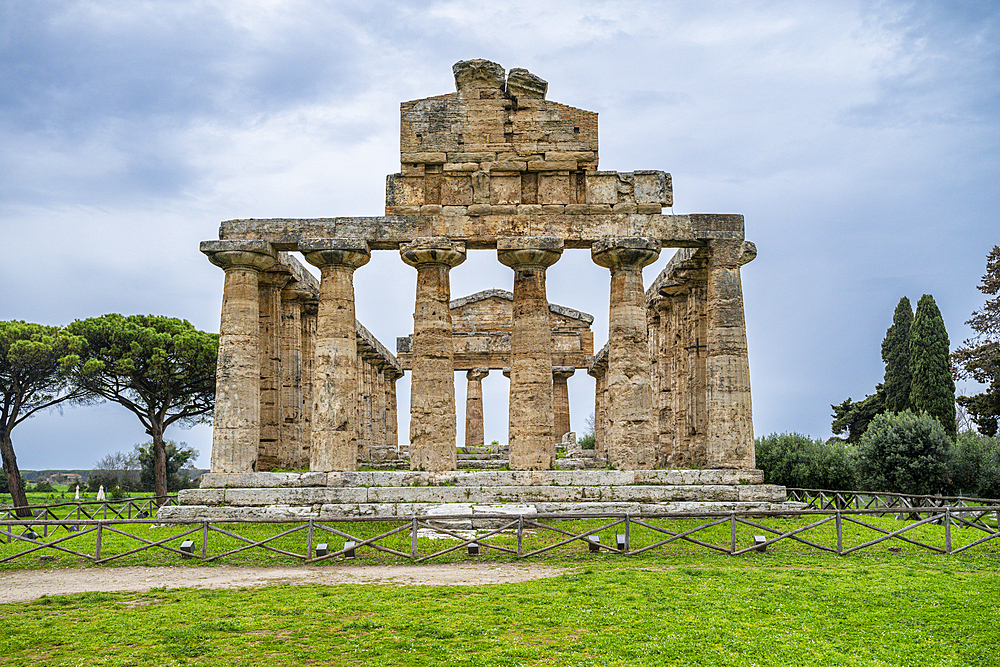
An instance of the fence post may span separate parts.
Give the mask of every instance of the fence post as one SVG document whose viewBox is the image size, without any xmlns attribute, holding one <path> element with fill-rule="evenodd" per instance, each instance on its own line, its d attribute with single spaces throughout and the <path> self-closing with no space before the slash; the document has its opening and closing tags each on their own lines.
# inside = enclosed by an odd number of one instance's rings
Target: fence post
<svg viewBox="0 0 1000 667">
<path fill-rule="evenodd" d="M 202 557 L 203 559 L 207 557 L 207 551 L 209 528 L 209 522 L 206 518 L 203 523 L 202 538 Z"/>
<path fill-rule="evenodd" d="M 102 543 L 103 523 L 102 521 L 98 521 L 97 529 L 96 544 L 95 560 L 100 560 L 101 556 Z"/>
<path fill-rule="evenodd" d="M 411 532 L 411 559 L 415 560 L 417 558 L 418 546 L 418 520 L 415 514 L 412 519 Z"/>
<path fill-rule="evenodd" d="M 947 554 L 952 554 L 951 529 L 951 507 L 945 507 L 945 545 Z"/>
<path fill-rule="evenodd" d="M 517 555 L 519 558 L 522 554 L 523 528 L 524 517 L 523 514 L 521 514 L 518 521 L 517 544 Z"/>
<path fill-rule="evenodd" d="M 838 509 L 836 516 L 836 526 L 837 548 L 837 552 L 838 556 L 843 556 L 843 543 L 842 520 L 842 516 L 840 511 Z"/>
<path fill-rule="evenodd" d="M 625 536 L 624 553 L 629 553 L 630 549 L 630 518 L 629 513 L 625 513 Z"/>
<path fill-rule="evenodd" d="M 313 541 L 314 521 L 311 517 L 308 524 L 307 543 L 306 558 L 306 562 L 310 562 L 313 557 Z"/>
<path fill-rule="evenodd" d="M 734 510 L 731 514 L 730 525 L 730 555 L 734 554 L 736 550 L 736 514 Z"/>
</svg>

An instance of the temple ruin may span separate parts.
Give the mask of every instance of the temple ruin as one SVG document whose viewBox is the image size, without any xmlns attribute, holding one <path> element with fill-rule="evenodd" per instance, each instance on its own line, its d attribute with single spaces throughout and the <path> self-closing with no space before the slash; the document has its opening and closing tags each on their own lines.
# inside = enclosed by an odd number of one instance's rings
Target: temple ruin
<svg viewBox="0 0 1000 667">
<path fill-rule="evenodd" d="M 416 512 L 441 502 L 579 502 L 589 498 L 587 485 L 607 485 L 620 503 L 662 503 L 692 500 L 735 503 L 784 501 L 783 488 L 764 485 L 754 460 L 749 375 L 740 269 L 757 251 L 744 237 L 744 217 L 736 214 L 663 214 L 674 203 L 671 174 L 654 170 L 619 172 L 598 170 L 598 114 L 547 100 L 547 82 L 523 69 L 506 70 L 487 60 L 470 60 L 454 65 L 455 92 L 401 104 L 400 172 L 387 176 L 385 216 L 230 220 L 221 224 L 219 240 L 202 242 L 200 250 L 225 271 L 211 474 L 181 501 L 219 516 L 220 506 L 298 505 L 310 512 Z M 474 387 L 487 372 L 509 367 L 509 472 L 457 472 L 455 371 L 466 370 L 470 384 L 468 412 L 475 420 Z M 395 357 L 355 321 L 353 277 L 376 251 L 393 251 L 417 272 L 413 335 L 399 339 Z M 572 250 L 589 251 L 594 262 L 610 272 L 609 342 L 595 357 L 589 315 L 550 305 L 546 295 L 546 270 Z M 568 429 L 558 387 L 578 368 L 596 377 L 595 412 L 598 454 L 610 470 L 560 471 L 555 443 Z M 491 250 L 512 272 L 513 292 L 489 291 L 452 302 L 449 276 L 471 250 Z M 373 448 L 397 443 L 395 383 L 406 372 L 410 373 L 409 455 L 412 473 L 357 471 Z M 646 290 L 641 272 L 667 247 L 680 249 Z M 295 251 L 321 272 L 318 283 L 294 258 Z M 540 491 L 568 484 L 581 488 L 574 494 Z M 439 484 L 477 490 L 452 497 Z M 265 473 L 270 468 L 305 468 L 308 473 Z"/>
</svg>

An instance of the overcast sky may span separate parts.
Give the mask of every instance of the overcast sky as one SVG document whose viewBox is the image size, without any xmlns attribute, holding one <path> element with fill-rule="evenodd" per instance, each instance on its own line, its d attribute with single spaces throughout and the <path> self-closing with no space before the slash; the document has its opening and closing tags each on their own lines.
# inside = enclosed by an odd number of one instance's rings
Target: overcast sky
<svg viewBox="0 0 1000 667">
<path fill-rule="evenodd" d="M 531 71 L 549 82 L 548 99 L 599 112 L 601 169 L 660 169 L 673 174 L 675 213 L 742 213 L 760 255 L 743 269 L 756 435 L 793 430 L 823 439 L 830 435 L 831 404 L 865 397 L 883 377 L 880 344 L 899 298 L 933 294 L 943 314 L 953 348 L 970 334 L 964 323 L 984 301 L 977 289 L 988 251 L 1000 241 L 1000 4 L 973 0 L 860 2 L 851 0 L 661 2 L 564 0 L 486 2 L 144 1 L 0 0 L 0 318 L 59 324 L 111 312 L 183 317 L 201 329 L 218 332 L 223 274 L 198 251 L 198 241 L 216 238 L 221 220 L 254 217 L 309 217 L 383 214 L 385 174 L 398 171 L 399 102 L 453 91 L 452 63 L 481 57 Z M 145 441 L 144 431 L 131 413 L 114 404 L 39 414 L 12 433 L 21 468 L 88 468 L 105 454 Z M 392 252 L 379 252 L 356 274 L 357 316 L 388 348 L 411 331 L 416 272 Z M 597 347 L 607 342 L 608 272 L 592 263 L 586 251 L 568 251 L 548 273 L 549 300 L 593 314 Z M 476 251 L 451 274 L 453 298 L 492 287 L 511 289 L 513 273 L 490 252 Z M 487 440 L 506 440 L 506 379 L 495 371 L 484 383 Z M 573 428 L 581 433 L 593 408 L 593 380 L 580 370 L 570 381 Z M 195 446 L 208 466 L 211 429 L 173 429 L 167 437 Z M 400 435 L 406 441 L 409 375 L 400 381 Z M 648 286 L 672 253 L 668 249 L 644 273 Z M 465 378 L 456 382 L 462 438 Z"/>
</svg>

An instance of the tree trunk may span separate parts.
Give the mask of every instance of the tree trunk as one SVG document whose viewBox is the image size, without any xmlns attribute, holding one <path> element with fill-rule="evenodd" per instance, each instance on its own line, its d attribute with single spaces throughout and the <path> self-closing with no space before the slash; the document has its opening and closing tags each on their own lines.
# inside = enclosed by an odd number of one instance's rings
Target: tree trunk
<svg viewBox="0 0 1000 667">
<path fill-rule="evenodd" d="M 167 485 L 167 472 L 165 443 L 163 437 L 164 429 L 162 425 L 154 422 L 153 426 L 149 431 L 153 441 L 154 465 L 154 489 L 156 497 L 157 506 L 163 506 L 166 502 L 168 492 Z"/>
<path fill-rule="evenodd" d="M 0 435 L 0 454 L 4 470 L 8 480 L 8 485 L 17 516 L 29 519 L 32 515 L 28 506 L 28 502 L 17 464 L 9 430 L 1 430 Z"/>
</svg>

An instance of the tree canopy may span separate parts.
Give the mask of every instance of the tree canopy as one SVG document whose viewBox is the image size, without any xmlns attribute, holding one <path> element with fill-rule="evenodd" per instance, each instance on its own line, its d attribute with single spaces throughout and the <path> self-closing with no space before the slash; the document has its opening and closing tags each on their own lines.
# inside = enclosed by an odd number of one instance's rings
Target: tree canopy
<svg viewBox="0 0 1000 667">
<path fill-rule="evenodd" d="M 885 394 L 885 402 L 884 406 L 886 411 L 896 413 L 910 408 L 911 376 L 909 364 L 910 354 L 910 338 L 913 313 L 909 299 L 905 296 L 900 299 L 893 316 L 893 323 L 888 330 L 882 344 L 881 353 L 885 368 L 884 382 Z"/>
<path fill-rule="evenodd" d="M 851 443 L 857 443 L 870 424 L 874 417 L 885 412 L 885 392 L 883 383 L 876 386 L 876 392 L 861 401 L 854 402 L 849 398 L 839 405 L 832 405 L 834 420 L 832 424 L 832 432 L 839 435 L 847 432 L 846 442 Z"/>
<path fill-rule="evenodd" d="M 910 337 L 910 371 L 912 376 L 910 388 L 910 402 L 914 412 L 925 412 L 939 421 L 952 439 L 956 436 L 955 387 L 951 371 L 949 352 L 950 345 L 942 316 L 932 296 L 925 294 L 920 299 L 913 320 Z"/>
<path fill-rule="evenodd" d="M 162 502 L 167 493 L 167 466 L 164 432 L 171 424 L 191 425 L 210 420 L 214 405 L 218 335 L 199 331 L 186 321 L 162 316 L 127 316 L 111 314 L 100 317 L 74 321 L 66 330 L 85 340 L 85 351 L 73 368 L 74 382 L 91 397 L 117 402 L 135 414 L 152 438 L 155 463 L 155 492 Z"/>
<path fill-rule="evenodd" d="M 860 440 L 858 447 L 858 470 L 865 488 L 900 493 L 923 494 L 935 494 L 945 489 L 947 484 L 947 463 L 952 440 L 939 421 L 926 413 L 915 414 L 909 410 L 896 414 L 885 413 L 876 417 Z"/>
<path fill-rule="evenodd" d="M 982 310 L 973 312 L 970 320 L 966 322 L 976 334 L 970 339 L 965 341 L 951 356 L 955 366 L 955 378 L 962 380 L 972 380 L 988 386 L 984 392 L 970 397 L 961 396 L 956 399 L 967 412 L 981 433 L 991 437 L 997 435 L 1000 418 L 1000 246 L 995 246 L 987 257 L 987 271 L 978 290 L 993 297 L 987 300 Z"/>
<path fill-rule="evenodd" d="M 11 431 L 19 424 L 39 411 L 78 397 L 80 393 L 68 384 L 68 369 L 83 345 L 82 338 L 68 334 L 58 327 L 15 321 L 1 321 L 0 326 L 0 455 L 14 506 L 25 508 L 17 511 L 20 516 L 28 516 L 27 501 L 12 442 Z"/>
</svg>

